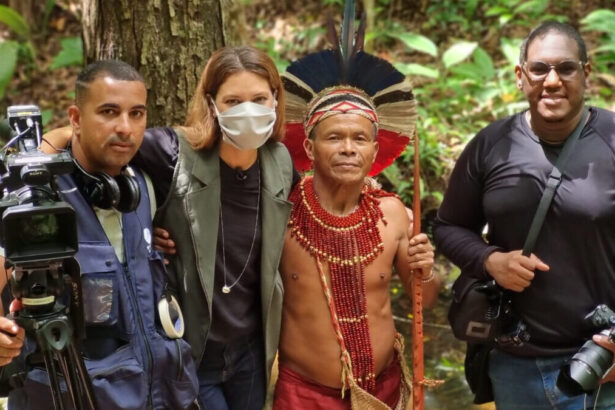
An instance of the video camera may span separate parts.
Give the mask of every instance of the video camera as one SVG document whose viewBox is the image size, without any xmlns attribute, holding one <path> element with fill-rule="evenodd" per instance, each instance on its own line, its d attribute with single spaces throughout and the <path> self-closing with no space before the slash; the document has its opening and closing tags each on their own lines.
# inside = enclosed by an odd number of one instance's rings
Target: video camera
<svg viewBox="0 0 615 410">
<path fill-rule="evenodd" d="M 77 250 L 76 218 L 72 207 L 60 199 L 53 176 L 71 172 L 73 168 L 72 156 L 67 152 L 56 154 L 45 154 L 38 150 L 42 140 L 41 111 L 34 105 L 8 107 L 7 118 L 10 129 L 10 139 L 4 150 L 16 144 L 18 149 L 16 153 L 3 152 L 0 156 L 0 169 L 2 173 L 0 180 L 0 189 L 3 195 L 0 201 L 1 227 L 1 239 L 7 261 L 17 266 L 72 257 Z"/>
<path fill-rule="evenodd" d="M 575 396 L 580 394 L 593 392 L 598 386 L 600 381 L 604 375 L 611 366 L 613 361 L 613 353 L 609 350 L 597 344 L 590 339 L 578 351 L 560 370 L 557 381 L 557 387 L 565 394 L 569 396 Z M 584 318 L 595 330 L 608 337 L 611 341 L 615 341 L 615 313 L 608 306 L 600 304 Z"/>
<path fill-rule="evenodd" d="M 64 289 L 61 272 L 65 260 L 73 257 L 77 250 L 76 216 L 72 207 L 61 199 L 55 183 L 54 175 L 72 172 L 73 162 L 69 153 L 45 154 L 39 150 L 42 140 L 42 118 L 39 108 L 33 104 L 8 107 L 4 128 L 9 140 L 0 154 L 0 188 L 2 195 L 0 202 L 0 236 L 6 259 L 6 264 L 14 268 L 10 281 L 13 296 L 21 301 L 26 315 L 51 311 L 56 301 Z"/>
<path fill-rule="evenodd" d="M 10 140 L 0 152 L 0 189 L 2 193 L 0 201 L 0 237 L 5 256 L 5 268 L 12 267 L 10 286 L 13 298 L 21 303 L 21 308 L 12 313 L 14 319 L 37 343 L 37 354 L 31 354 L 26 360 L 32 367 L 44 363 L 49 377 L 54 406 L 58 410 L 64 410 L 61 385 L 57 375 L 62 373 L 75 409 L 96 408 L 91 384 L 82 358 L 79 354 L 74 342 L 83 338 L 84 334 L 82 298 L 78 264 L 74 257 L 78 248 L 76 215 L 74 209 L 61 198 L 55 176 L 72 172 L 74 164 L 70 153 L 46 154 L 39 150 L 42 142 L 42 117 L 39 108 L 34 105 L 9 106 L 7 119 L 0 124 L 0 133 Z M 12 380 L 20 380 L 19 374 L 15 374 Z M 69 298 L 70 310 L 66 305 Z"/>
</svg>

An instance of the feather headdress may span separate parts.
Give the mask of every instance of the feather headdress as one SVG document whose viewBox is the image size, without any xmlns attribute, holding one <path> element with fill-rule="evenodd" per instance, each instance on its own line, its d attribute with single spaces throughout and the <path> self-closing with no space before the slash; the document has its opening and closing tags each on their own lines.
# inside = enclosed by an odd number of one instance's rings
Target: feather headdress
<svg viewBox="0 0 615 410">
<path fill-rule="evenodd" d="M 285 142 L 293 158 L 295 166 L 300 172 L 310 168 L 310 162 L 303 148 L 303 141 L 317 124 L 329 116 L 344 113 L 352 113 L 362 115 L 378 126 L 377 139 L 379 143 L 378 153 L 369 175 L 375 175 L 388 166 L 402 153 L 415 131 L 417 114 L 415 101 L 410 81 L 387 61 L 362 51 L 365 31 L 365 21 L 363 17 L 355 34 L 354 23 L 355 10 L 354 0 L 346 0 L 340 38 L 338 38 L 333 22 L 329 21 L 327 37 L 333 45 L 333 49 L 311 54 L 292 63 L 281 76 L 287 93 L 286 102 L 287 129 Z"/>
</svg>

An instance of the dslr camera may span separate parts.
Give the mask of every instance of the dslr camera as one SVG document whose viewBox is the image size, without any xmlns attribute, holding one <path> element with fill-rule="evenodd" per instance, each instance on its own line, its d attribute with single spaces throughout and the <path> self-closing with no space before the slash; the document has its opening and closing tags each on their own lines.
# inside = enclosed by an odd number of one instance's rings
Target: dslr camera
<svg viewBox="0 0 615 410">
<path fill-rule="evenodd" d="M 39 108 L 33 105 L 8 106 L 7 119 L 3 121 L 3 130 L 9 140 L 0 153 L 0 187 L 1 191 L 0 208 L 0 240 L 5 253 L 6 265 L 13 267 L 10 283 L 13 296 L 22 303 L 23 311 L 14 317 L 19 323 L 21 319 L 36 317 L 53 311 L 57 300 L 62 294 L 64 287 L 64 275 L 69 265 L 72 272 L 76 264 L 73 257 L 77 250 L 77 232 L 75 212 L 72 207 L 61 199 L 55 180 L 56 175 L 72 172 L 73 161 L 69 151 L 56 154 L 46 154 L 39 150 L 42 140 L 42 117 Z"/>
<path fill-rule="evenodd" d="M 569 396 L 575 396 L 580 394 L 593 392 L 598 386 L 600 381 L 612 364 L 613 358 L 613 353 L 609 350 L 597 344 L 590 339 L 578 351 L 568 362 L 563 365 L 558 376 L 557 383 L 557 387 L 565 394 Z M 608 306 L 600 304 L 584 318 L 595 330 L 608 337 L 611 341 L 615 341 L 615 313 Z"/>
</svg>

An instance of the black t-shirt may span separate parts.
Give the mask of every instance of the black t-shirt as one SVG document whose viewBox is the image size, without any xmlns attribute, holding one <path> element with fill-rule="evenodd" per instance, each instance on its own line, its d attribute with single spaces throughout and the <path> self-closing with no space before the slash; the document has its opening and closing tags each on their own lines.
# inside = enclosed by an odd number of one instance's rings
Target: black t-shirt
<svg viewBox="0 0 615 410">
<path fill-rule="evenodd" d="M 556 193 L 533 252 L 551 268 L 548 272 L 538 271 L 530 286 L 513 297 L 514 310 L 526 321 L 531 338 L 526 347 L 510 353 L 531 356 L 566 354 L 574 351 L 595 332 L 583 319 L 597 304 L 605 303 L 615 310 L 615 113 L 591 107 L 591 118 L 584 128 L 563 170 L 564 177 Z M 462 274 L 487 279 L 491 278 L 484 269 L 484 259 L 497 248 L 505 252 L 522 248 L 543 190 L 561 147 L 543 144 L 529 128 L 523 112 L 494 123 L 482 130 L 468 145 L 458 160 L 450 179 L 448 189 L 438 215 L 434 231 L 437 249 L 462 268 Z M 488 244 L 480 238 L 484 225 L 488 224 Z"/>
<path fill-rule="evenodd" d="M 219 342 L 226 342 L 239 339 L 259 331 L 261 322 L 260 284 L 261 220 L 259 213 L 259 185 L 262 180 L 258 161 L 243 172 L 237 172 L 220 159 L 221 205 L 221 219 L 218 231 L 212 310 L 212 319 L 208 340 Z M 230 287 L 230 294 L 222 291 L 224 286 Z"/>
</svg>

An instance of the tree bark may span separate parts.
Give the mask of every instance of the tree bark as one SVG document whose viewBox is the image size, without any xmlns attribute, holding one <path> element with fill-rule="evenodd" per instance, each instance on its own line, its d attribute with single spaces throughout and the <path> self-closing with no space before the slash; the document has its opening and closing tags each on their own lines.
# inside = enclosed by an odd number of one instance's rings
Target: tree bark
<svg viewBox="0 0 615 410">
<path fill-rule="evenodd" d="M 222 6 L 230 0 L 83 0 L 83 33 L 85 60 L 89 63 L 98 59 L 120 59 L 134 66 L 145 78 L 148 89 L 148 126 L 183 124 L 188 105 L 206 61 L 214 50 L 225 45 Z"/>
</svg>

